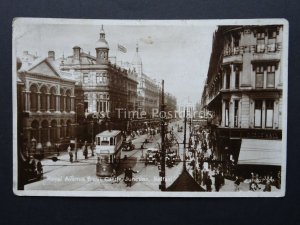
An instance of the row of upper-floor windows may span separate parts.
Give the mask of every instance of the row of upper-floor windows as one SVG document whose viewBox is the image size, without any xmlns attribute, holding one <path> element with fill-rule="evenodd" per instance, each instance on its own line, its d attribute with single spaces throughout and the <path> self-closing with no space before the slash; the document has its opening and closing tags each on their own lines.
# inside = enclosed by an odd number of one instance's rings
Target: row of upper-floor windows
<svg viewBox="0 0 300 225">
<path fill-rule="evenodd" d="M 271 52 L 275 52 L 280 50 L 281 48 L 281 44 L 278 40 L 278 34 L 276 30 L 271 30 L 267 32 L 257 32 L 256 35 L 256 44 L 251 43 L 247 44 L 241 44 L 241 40 L 240 36 L 236 36 L 231 38 L 231 40 L 229 40 L 225 41 L 224 52 L 224 56 L 241 54 L 245 52 L 248 52 L 253 51 L 257 53 Z"/>
<path fill-rule="evenodd" d="M 273 65 L 266 66 L 256 66 L 255 71 L 255 88 L 275 88 L 275 78 L 276 66 L 274 65 Z M 240 87 L 240 83 L 241 71 L 237 70 L 235 71 L 234 72 L 234 85 L 235 86 L 231 87 L 231 75 L 232 75 L 230 71 L 225 72 L 223 77 L 224 87 L 226 89 L 234 88 L 235 89 L 239 89 Z"/>
<path fill-rule="evenodd" d="M 128 82 L 124 79 L 117 78 L 114 76 L 109 76 L 105 73 L 97 73 L 95 77 L 90 75 L 86 73 L 87 74 L 83 74 L 83 84 L 95 84 L 93 83 L 100 84 L 107 84 L 109 83 L 126 87 L 127 84 L 130 88 L 132 88 L 136 86 L 130 83 L 132 82 L 128 81 Z"/>
<path fill-rule="evenodd" d="M 269 128 L 273 128 L 273 127 L 278 125 L 279 124 L 274 124 L 274 100 L 255 100 L 254 103 L 254 127 L 257 128 L 263 128 L 261 127 Z M 240 125 L 239 105 L 239 100 L 234 100 L 233 103 L 233 110 L 234 111 L 230 110 L 230 103 L 229 101 L 225 101 L 225 110 L 223 113 L 225 114 L 223 118 L 225 119 L 224 124 L 225 127 L 229 127 L 231 122 L 233 122 L 233 126 L 235 127 L 239 127 Z M 234 121 L 230 121 L 231 115 L 230 115 L 232 112 Z M 264 120 L 264 125 L 263 123 Z"/>
</svg>

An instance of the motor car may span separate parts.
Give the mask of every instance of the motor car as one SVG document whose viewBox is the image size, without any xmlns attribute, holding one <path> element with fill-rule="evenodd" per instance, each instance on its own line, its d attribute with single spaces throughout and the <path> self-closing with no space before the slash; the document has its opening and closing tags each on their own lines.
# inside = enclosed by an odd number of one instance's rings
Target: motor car
<svg viewBox="0 0 300 225">
<path fill-rule="evenodd" d="M 146 150 L 145 165 L 152 164 L 157 165 L 159 160 L 159 150 L 156 148 L 149 148 Z"/>
</svg>

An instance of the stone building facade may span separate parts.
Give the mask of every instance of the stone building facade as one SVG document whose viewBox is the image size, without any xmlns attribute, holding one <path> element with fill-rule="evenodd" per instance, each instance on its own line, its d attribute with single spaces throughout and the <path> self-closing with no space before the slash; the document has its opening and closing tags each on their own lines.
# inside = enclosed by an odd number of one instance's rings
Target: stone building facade
<svg viewBox="0 0 300 225">
<path fill-rule="evenodd" d="M 257 163 L 254 159 L 242 162 L 241 156 L 244 155 L 247 147 L 244 143 L 251 143 L 255 146 L 262 140 L 269 140 L 269 144 L 277 140 L 281 140 L 282 132 L 282 115 L 283 105 L 282 98 L 283 78 L 287 74 L 283 74 L 281 64 L 283 36 L 283 25 L 272 25 L 268 26 L 219 26 L 214 35 L 211 58 L 208 73 L 201 100 L 201 106 L 203 111 L 213 111 L 214 117 L 208 121 L 211 129 L 213 139 L 212 146 L 215 151 L 215 156 L 221 161 L 231 160 L 238 164 L 253 165 Z M 274 165 L 278 166 L 278 161 L 270 159 L 260 163 L 263 165 Z M 280 153 L 280 146 L 273 150 L 275 159 Z M 269 146 L 263 146 L 259 154 L 263 157 L 264 151 Z M 246 154 L 252 154 L 256 150 L 253 149 Z M 243 139 L 251 139 L 250 142 L 247 141 Z"/>
<path fill-rule="evenodd" d="M 54 61 L 54 54 L 50 50 L 48 58 L 34 60 L 29 63 L 24 62 L 18 72 L 18 89 L 21 96 L 18 103 L 19 111 L 23 112 L 20 118 L 22 126 L 23 139 L 22 142 L 27 144 L 27 151 L 33 151 L 31 153 L 44 152 L 51 148 L 56 144 L 68 143 L 74 137 L 75 117 L 75 81 L 64 78 L 60 71 L 56 68 Z"/>
</svg>

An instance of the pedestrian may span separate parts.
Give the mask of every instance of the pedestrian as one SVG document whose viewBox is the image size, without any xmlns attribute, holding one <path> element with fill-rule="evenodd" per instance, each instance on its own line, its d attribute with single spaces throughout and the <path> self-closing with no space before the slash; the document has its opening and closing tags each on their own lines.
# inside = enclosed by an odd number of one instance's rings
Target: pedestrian
<svg viewBox="0 0 300 225">
<path fill-rule="evenodd" d="M 206 190 L 207 192 L 211 192 L 212 190 L 212 186 L 211 188 L 212 184 L 212 181 L 209 175 L 207 176 L 206 185 Z"/>
<path fill-rule="evenodd" d="M 70 144 L 67 149 L 67 152 L 70 153 L 71 149 L 71 148 Z"/>
<path fill-rule="evenodd" d="M 265 187 L 263 191 L 266 192 L 271 192 L 271 183 L 269 179 L 266 181 L 266 183 Z"/>
<path fill-rule="evenodd" d="M 73 155 L 72 151 L 69 151 L 69 160 L 72 164 L 73 162 Z"/>
<path fill-rule="evenodd" d="M 112 184 L 115 183 L 119 183 L 118 176 L 117 178 L 117 173 L 115 168 L 113 168 L 112 175 Z"/>
<path fill-rule="evenodd" d="M 237 192 L 239 191 L 240 180 L 238 176 L 236 176 L 236 179 L 234 183 L 234 191 Z"/>
<path fill-rule="evenodd" d="M 221 186 L 221 182 L 220 175 L 218 172 L 215 172 L 215 175 L 212 176 L 215 178 L 215 182 L 214 183 L 216 192 L 219 192 Z"/>
<path fill-rule="evenodd" d="M 88 157 L 88 152 L 87 145 L 85 145 L 84 148 L 83 154 L 86 160 Z"/>
<path fill-rule="evenodd" d="M 133 172 L 134 173 L 138 173 L 138 171 L 131 170 L 133 169 L 130 167 L 126 170 L 125 171 L 125 177 L 127 178 L 127 182 L 125 181 L 127 184 L 127 188 L 128 186 L 131 187 L 132 185 Z"/>
<path fill-rule="evenodd" d="M 39 179 L 41 179 L 43 175 L 43 167 L 41 161 L 40 160 L 38 161 L 36 167 L 37 165 L 37 175 Z"/>
</svg>

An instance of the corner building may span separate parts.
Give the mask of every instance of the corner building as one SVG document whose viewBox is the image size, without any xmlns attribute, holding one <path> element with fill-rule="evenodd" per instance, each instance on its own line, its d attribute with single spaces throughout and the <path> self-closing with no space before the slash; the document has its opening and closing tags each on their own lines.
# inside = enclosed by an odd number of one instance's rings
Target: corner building
<svg viewBox="0 0 300 225">
<path fill-rule="evenodd" d="M 73 55 L 61 58 L 60 69 L 72 73 L 72 78 L 82 85 L 82 89 L 84 93 L 84 108 L 86 113 L 91 114 L 98 113 L 100 112 L 108 117 L 112 120 L 119 119 L 123 119 L 124 116 L 121 112 L 118 116 L 118 109 L 132 109 L 135 107 L 137 99 L 137 76 L 135 72 L 121 68 L 109 61 L 109 46 L 105 38 L 105 33 L 102 25 L 99 39 L 95 45 L 95 51 L 96 55 L 95 57 L 88 53 L 83 52 L 79 46 L 73 46 Z"/>
<path fill-rule="evenodd" d="M 202 110 L 212 111 L 215 116 L 208 123 L 213 137 L 211 144 L 216 158 L 224 162 L 232 161 L 242 169 L 239 171 L 253 171 L 257 170 L 269 173 L 280 170 L 281 161 L 282 117 L 282 97 L 283 77 L 287 75 L 282 73 L 281 62 L 283 42 L 282 39 L 283 25 L 271 25 L 269 26 L 219 26 L 214 35 L 209 68 L 201 102 Z"/>
</svg>

